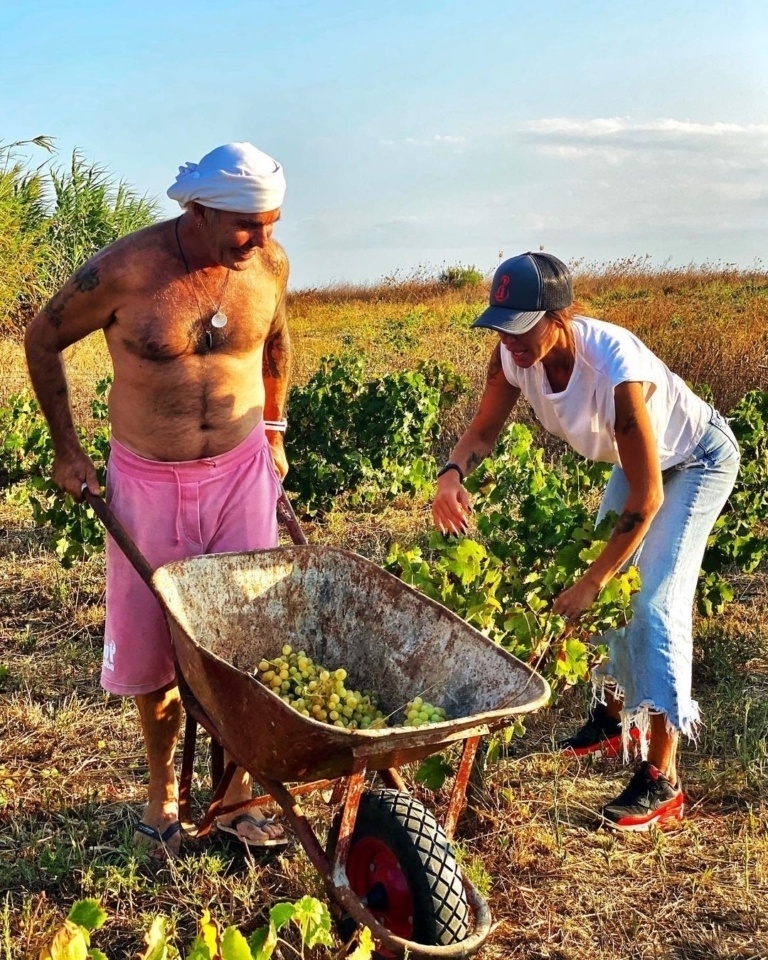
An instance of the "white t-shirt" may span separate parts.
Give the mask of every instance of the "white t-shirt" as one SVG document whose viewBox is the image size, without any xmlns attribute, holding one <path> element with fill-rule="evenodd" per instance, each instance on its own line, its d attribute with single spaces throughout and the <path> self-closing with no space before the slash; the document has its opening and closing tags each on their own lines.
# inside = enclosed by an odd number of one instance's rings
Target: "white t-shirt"
<svg viewBox="0 0 768 960">
<path fill-rule="evenodd" d="M 711 414 L 710 406 L 700 398 L 629 330 L 606 322 L 575 315 L 572 324 L 575 346 L 575 363 L 569 382 L 564 391 L 555 393 L 550 386 L 543 363 L 539 362 L 528 368 L 517 367 L 509 351 L 501 346 L 502 367 L 508 381 L 519 388 L 542 424 L 550 433 L 567 441 L 578 453 L 591 460 L 620 464 L 620 458 L 614 435 L 615 423 L 614 389 L 622 382 L 641 382 L 646 385 L 645 400 L 656 439 L 662 470 L 682 462 L 691 452 L 703 434 Z"/>
</svg>

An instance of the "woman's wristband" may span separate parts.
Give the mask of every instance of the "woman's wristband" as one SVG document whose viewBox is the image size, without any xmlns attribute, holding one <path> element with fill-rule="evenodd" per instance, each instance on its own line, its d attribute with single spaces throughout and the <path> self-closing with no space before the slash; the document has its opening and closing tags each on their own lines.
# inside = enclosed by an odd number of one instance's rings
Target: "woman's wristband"
<svg viewBox="0 0 768 960">
<path fill-rule="evenodd" d="M 277 421 L 263 420 L 264 424 L 265 430 L 276 432 L 285 433 L 287 428 L 287 419 L 275 420 Z"/>
<path fill-rule="evenodd" d="M 454 470 L 458 473 L 459 479 L 462 484 L 465 478 L 464 473 L 458 464 L 451 461 L 447 461 L 437 474 L 438 479 L 450 470 Z"/>
</svg>

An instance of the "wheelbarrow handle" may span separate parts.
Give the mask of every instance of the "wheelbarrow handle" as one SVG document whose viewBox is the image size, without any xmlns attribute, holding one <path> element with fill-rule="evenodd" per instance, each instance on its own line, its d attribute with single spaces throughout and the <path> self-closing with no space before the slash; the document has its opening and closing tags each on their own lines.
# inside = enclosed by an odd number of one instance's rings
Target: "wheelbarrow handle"
<svg viewBox="0 0 768 960">
<path fill-rule="evenodd" d="M 142 579 L 154 591 L 152 580 L 153 568 L 136 545 L 128 533 L 101 496 L 91 493 L 86 484 L 83 484 L 82 489 L 83 498 L 95 512 L 103 524 Z"/>
<path fill-rule="evenodd" d="M 281 494 L 277 502 L 277 514 L 280 521 L 282 521 L 289 533 L 295 545 L 307 545 L 308 541 L 300 526 L 292 506 L 284 490 L 281 489 Z"/>
</svg>

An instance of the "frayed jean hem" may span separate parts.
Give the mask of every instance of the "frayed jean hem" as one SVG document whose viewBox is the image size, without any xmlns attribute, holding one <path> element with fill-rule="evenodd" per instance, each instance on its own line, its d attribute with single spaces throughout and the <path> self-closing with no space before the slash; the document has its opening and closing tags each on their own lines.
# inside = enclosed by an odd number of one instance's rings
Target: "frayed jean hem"
<svg viewBox="0 0 768 960">
<path fill-rule="evenodd" d="M 667 711 L 651 700 L 644 700 L 635 706 L 627 707 L 624 701 L 624 691 L 613 677 L 609 675 L 593 676 L 593 704 L 606 704 L 606 694 L 610 693 L 614 698 L 623 703 L 620 715 L 622 731 L 622 751 L 624 763 L 629 761 L 630 733 L 633 724 L 639 733 L 638 744 L 641 760 L 647 760 L 652 716 L 664 716 L 666 732 L 670 737 L 681 734 L 694 744 L 698 743 L 699 730 L 702 724 L 698 703 L 691 699 L 689 715 L 682 718 L 679 727 L 672 722 Z"/>
</svg>

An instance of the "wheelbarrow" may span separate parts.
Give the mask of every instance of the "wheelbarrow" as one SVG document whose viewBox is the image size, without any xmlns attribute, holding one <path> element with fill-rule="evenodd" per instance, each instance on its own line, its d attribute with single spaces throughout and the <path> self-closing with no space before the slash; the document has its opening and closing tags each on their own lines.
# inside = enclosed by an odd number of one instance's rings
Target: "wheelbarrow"
<svg viewBox="0 0 768 960">
<path fill-rule="evenodd" d="M 341 549 L 307 545 L 287 497 L 281 496 L 277 510 L 295 544 L 266 550 L 192 557 L 153 570 L 102 499 L 85 493 L 87 500 L 163 606 L 170 627 L 180 690 L 187 717 L 180 782 L 180 818 L 187 833 L 204 837 L 220 814 L 236 809 L 221 802 L 237 766 L 246 770 L 266 793 L 247 806 L 275 800 L 324 882 L 339 930 L 348 939 L 356 927 L 369 927 L 381 957 L 459 958 L 474 955 L 486 940 L 492 926 L 488 904 L 456 864 L 450 843 L 463 807 L 472 764 L 481 738 L 508 724 L 513 716 L 540 708 L 549 698 L 548 684 L 537 673 L 448 610 L 359 555 Z M 286 642 L 331 669 L 343 665 L 356 687 L 375 689 L 393 727 L 346 730 L 300 714 L 254 676 L 260 660 L 276 657 Z M 425 805 L 410 795 L 397 767 L 425 758 L 463 741 L 463 746 L 442 827 Z M 191 809 L 191 785 L 198 724 L 210 735 L 214 792 L 203 818 L 195 824 Z M 331 790 L 330 805 L 337 810 L 325 849 L 306 817 L 297 798 L 316 790 Z M 418 695 L 445 709 L 450 719 L 423 727 L 404 727 L 403 706 Z"/>
</svg>

